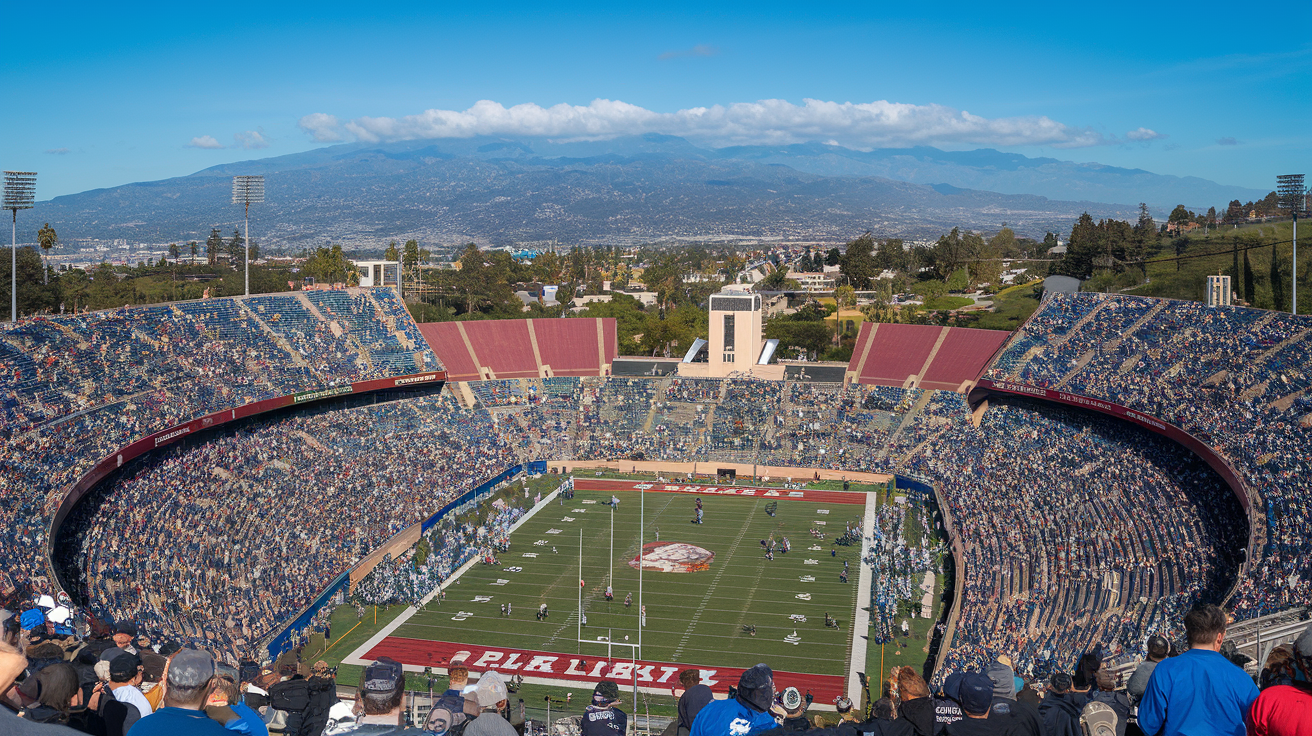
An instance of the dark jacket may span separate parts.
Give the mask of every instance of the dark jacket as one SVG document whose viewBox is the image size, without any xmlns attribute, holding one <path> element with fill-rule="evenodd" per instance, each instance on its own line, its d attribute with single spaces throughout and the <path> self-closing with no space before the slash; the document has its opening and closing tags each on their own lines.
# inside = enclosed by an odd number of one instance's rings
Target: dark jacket
<svg viewBox="0 0 1312 736">
<path fill-rule="evenodd" d="M 1049 690 L 1045 695 L 1038 709 L 1041 717 L 1045 736 L 1081 736 L 1081 729 L 1079 720 L 1080 710 L 1069 693 L 1057 693 Z"/>
<path fill-rule="evenodd" d="M 904 721 L 910 725 L 915 736 L 933 736 L 936 728 L 934 700 L 929 697 L 922 697 L 913 699 L 901 701 L 898 707 L 898 721 Z"/>
<path fill-rule="evenodd" d="M 713 699 L 713 693 L 709 686 L 700 683 L 686 690 L 679 700 L 677 708 L 678 712 L 678 725 L 679 733 L 687 733 L 691 731 L 692 724 L 700 710 Z"/>
</svg>

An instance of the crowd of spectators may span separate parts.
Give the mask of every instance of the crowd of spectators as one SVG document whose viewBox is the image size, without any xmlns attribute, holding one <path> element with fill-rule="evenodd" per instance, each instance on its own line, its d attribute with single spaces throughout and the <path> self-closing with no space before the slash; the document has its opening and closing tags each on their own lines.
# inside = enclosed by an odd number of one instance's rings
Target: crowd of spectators
<svg viewBox="0 0 1312 736">
<path fill-rule="evenodd" d="M 1247 486 L 1255 512 L 1260 547 L 1255 550 L 1230 607 L 1241 618 L 1272 613 L 1312 599 L 1312 576 L 1305 563 L 1312 554 L 1312 487 L 1305 481 L 1312 469 L 1312 408 L 1307 400 L 1312 381 L 1312 318 L 1239 307 L 1209 308 L 1198 303 L 1116 295 L 1079 293 L 1047 296 L 1038 312 L 1010 342 L 986 377 L 1052 387 L 1112 402 L 1174 424 L 1201 439 L 1233 466 Z M 1095 319 L 1080 319 L 1097 308 Z"/>
<path fill-rule="evenodd" d="M 948 508 L 965 550 L 965 578 L 955 583 L 961 613 L 946 663 L 948 672 L 987 662 L 1000 651 L 1009 652 L 1021 670 L 1038 675 L 1073 666 L 1072 653 L 1101 646 L 1110 655 L 1139 650 L 1145 636 L 1158 632 L 1174 636 L 1181 612 L 1197 600 L 1219 601 L 1233 583 L 1246 534 L 1245 515 L 1228 488 L 1205 463 L 1170 441 L 1123 422 L 1098 415 L 1017 400 L 996 402 L 984 415 L 979 428 L 956 423 L 911 456 L 908 468 L 936 483 L 938 499 Z"/>
</svg>

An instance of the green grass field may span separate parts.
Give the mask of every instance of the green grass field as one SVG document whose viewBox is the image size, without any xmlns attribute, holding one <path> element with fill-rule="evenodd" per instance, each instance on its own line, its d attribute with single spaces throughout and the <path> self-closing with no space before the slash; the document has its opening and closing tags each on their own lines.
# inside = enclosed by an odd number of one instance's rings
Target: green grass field
<svg viewBox="0 0 1312 736">
<path fill-rule="evenodd" d="M 710 549 L 716 556 L 709 570 L 693 573 L 643 572 L 643 601 L 649 611 L 642 652 L 644 660 L 743 668 L 764 660 L 779 670 L 828 675 L 845 675 L 852 639 L 851 625 L 857 605 L 858 549 L 831 545 L 848 521 L 860 522 L 864 506 L 780 500 L 777 516 L 769 517 L 764 509 L 770 499 L 706 496 L 704 525 L 691 524 L 694 499 L 684 494 L 647 493 L 646 538 L 686 542 Z M 636 639 L 638 620 L 638 571 L 628 566 L 638 549 L 639 508 L 637 492 L 619 492 L 620 506 L 614 514 L 614 603 L 603 599 L 610 568 L 611 510 L 602 504 L 611 493 L 579 491 L 573 500 L 546 506 L 513 534 L 511 550 L 501 556 L 502 566 L 476 565 L 448 589 L 446 601 L 418 613 L 394 632 L 396 636 L 598 656 L 605 654 L 605 645 L 577 643 L 579 535 L 582 531 L 583 599 L 588 621 L 582 636 L 592 641 L 613 631 L 614 640 Z M 794 552 L 767 561 L 759 543 L 771 535 L 790 538 Z M 826 540 L 815 540 L 808 531 L 815 520 L 825 521 Z M 850 583 L 838 582 L 844 558 L 852 563 Z M 547 621 L 535 620 L 534 613 L 544 601 L 552 614 Z M 823 627 L 825 612 L 841 621 L 840 629 Z M 457 609 L 475 614 L 461 622 L 451 620 Z M 511 603 L 514 615 L 501 617 L 500 604 Z M 626 593 L 634 593 L 632 608 L 622 605 Z M 755 637 L 743 633 L 743 625 L 756 625 Z M 801 644 L 784 641 L 796 630 Z M 795 613 L 806 617 L 805 623 L 790 620 Z M 490 602 L 474 602 L 475 596 L 490 596 Z M 800 582 L 801 576 L 814 576 L 815 582 Z M 810 600 L 798 600 L 798 593 L 810 593 Z"/>
</svg>

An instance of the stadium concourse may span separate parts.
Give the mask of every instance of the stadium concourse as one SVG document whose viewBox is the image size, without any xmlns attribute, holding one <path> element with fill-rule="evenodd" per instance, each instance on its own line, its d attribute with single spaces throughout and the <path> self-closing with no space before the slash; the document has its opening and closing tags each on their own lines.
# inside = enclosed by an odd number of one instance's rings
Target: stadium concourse
<svg viewBox="0 0 1312 736">
<path fill-rule="evenodd" d="M 1312 320 L 1278 313 L 1104 294 L 1051 295 L 999 351 L 994 336 L 866 325 L 846 383 L 609 376 L 614 327 L 586 320 L 505 323 L 480 338 L 473 322 L 438 328 L 416 325 L 391 289 L 354 289 L 210 300 L 23 321 L 0 331 L 0 414 L 4 421 L 2 534 L 0 592 L 24 623 L 88 637 L 90 621 L 133 622 L 155 641 L 174 640 L 204 647 L 226 662 L 269 659 L 268 644 L 334 580 L 399 534 L 425 532 L 431 554 L 404 573 L 386 556 L 355 588 L 362 598 L 413 601 L 433 591 L 453 568 L 492 549 L 517 512 L 490 513 L 480 529 L 454 526 L 438 512 L 511 469 L 549 460 L 709 461 L 914 474 L 934 486 L 958 566 L 954 612 L 943 624 L 937 680 L 967 667 L 995 667 L 1000 654 L 1030 678 L 1073 669 L 1084 652 L 1141 657 L 1151 633 L 1181 642 L 1183 612 L 1198 600 L 1222 602 L 1237 620 L 1299 608 L 1312 598 L 1312 500 L 1306 479 L 1312 463 Z M 300 403 L 418 386 L 375 405 L 331 403 L 287 411 Z M 481 379 L 442 386 L 449 354 L 465 350 L 460 376 Z M 301 615 L 297 635 L 320 621 Z"/>
</svg>

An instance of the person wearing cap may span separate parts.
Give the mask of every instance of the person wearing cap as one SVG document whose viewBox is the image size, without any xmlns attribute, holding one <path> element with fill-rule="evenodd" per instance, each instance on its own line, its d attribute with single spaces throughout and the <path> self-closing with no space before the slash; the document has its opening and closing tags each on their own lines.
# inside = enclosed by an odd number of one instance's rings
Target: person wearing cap
<svg viewBox="0 0 1312 736">
<path fill-rule="evenodd" d="M 124 734 L 128 731 L 139 718 L 143 718 L 152 714 L 154 710 L 139 688 L 143 678 L 143 664 L 136 654 L 121 654 L 110 661 L 110 678 L 108 684 L 109 695 L 115 700 L 128 706 L 126 716 L 122 721 Z M 101 713 L 106 712 L 102 706 Z"/>
<path fill-rule="evenodd" d="M 595 686 L 592 701 L 586 708 L 581 723 L 581 736 L 625 736 L 627 725 L 627 714 L 615 707 L 615 703 L 620 700 L 620 692 L 617 684 L 610 681 L 601 681 Z"/>
<path fill-rule="evenodd" d="M 948 724 L 942 732 L 948 736 L 1009 736 L 1025 732 L 1016 729 L 1019 719 L 1014 711 L 1001 711 L 994 707 L 994 682 L 987 674 L 976 672 L 966 672 L 957 684 L 957 698 L 964 716 L 961 720 Z"/>
<path fill-rule="evenodd" d="M 784 712 L 783 720 L 780 725 L 784 732 L 802 732 L 810 729 L 810 722 L 805 715 L 808 705 L 796 687 L 787 687 L 779 699 Z"/>
<path fill-rule="evenodd" d="M 1002 654 L 984 672 L 993 684 L 993 710 L 1001 715 L 1016 714 L 1018 727 L 1022 729 L 1019 733 L 1028 736 L 1043 736 L 1042 721 L 1036 707 L 1017 700 L 1014 670 L 1009 656 Z M 1077 708 L 1083 707 L 1083 701 L 1076 699 Z"/>
<path fill-rule="evenodd" d="M 1312 640 L 1312 625 L 1294 643 L 1293 659 L 1296 667 L 1302 674 L 1303 680 L 1296 680 L 1291 684 L 1274 685 L 1262 691 L 1246 714 L 1245 721 L 1249 736 L 1298 736 L 1312 733 Z"/>
<path fill-rule="evenodd" d="M 175 654 L 169 664 L 164 697 L 164 707 L 141 719 L 128 731 L 128 736 L 178 736 L 182 734 L 202 736 L 229 736 L 223 725 L 211 719 L 203 709 L 216 683 L 216 670 L 214 661 L 208 653 L 192 649 L 185 649 Z"/>
<path fill-rule="evenodd" d="M 473 695 L 477 702 L 480 713 L 465 726 L 464 736 L 517 736 L 515 729 L 502 714 L 508 703 L 508 691 L 500 673 L 493 671 L 482 674 Z M 467 697 L 466 704 L 471 698 Z"/>
<path fill-rule="evenodd" d="M 945 678 L 939 692 L 934 699 L 935 727 L 935 734 L 942 734 L 947 725 L 959 721 L 965 717 L 960 705 L 960 685 L 965 673 L 955 672 Z"/>
<path fill-rule="evenodd" d="M 676 730 L 676 736 L 689 736 L 694 721 L 698 713 L 715 698 L 709 686 L 700 683 L 701 673 L 699 669 L 688 669 L 682 671 L 679 676 L 679 680 L 684 689 L 683 694 L 679 697 L 677 709 L 678 715 Z"/>
<path fill-rule="evenodd" d="M 1081 736 L 1080 722 L 1081 707 L 1077 706 L 1072 693 L 1072 676 L 1065 672 L 1057 672 L 1050 677 L 1048 690 L 1043 697 L 1038 709 L 1041 719 L 1045 736 Z"/>
<path fill-rule="evenodd" d="M 159 709 L 162 705 L 164 693 L 166 689 L 166 679 L 168 667 L 174 656 L 182 649 L 177 642 L 169 641 L 161 645 L 157 654 L 164 660 L 160 673 L 157 686 L 144 694 L 153 709 Z M 153 667 L 153 663 L 149 666 L 143 656 L 143 667 L 148 671 Z"/>
<path fill-rule="evenodd" d="M 1170 643 L 1163 637 L 1159 635 L 1154 635 L 1149 638 L 1147 645 L 1148 658 L 1139 665 L 1131 676 L 1125 690 L 1136 705 L 1143 697 L 1150 678 L 1157 664 L 1166 659 L 1170 652 Z"/>
<path fill-rule="evenodd" d="M 1219 653 L 1226 631 L 1226 615 L 1217 605 L 1200 603 L 1193 606 L 1183 619 L 1190 649 L 1180 655 L 1158 663 L 1150 678 L 1138 712 L 1139 727 L 1150 736 L 1186 736 L 1198 733 L 1222 736 L 1245 736 L 1246 730 L 1244 719 L 1259 693 L 1250 676 Z"/>
<path fill-rule="evenodd" d="M 1100 702 L 1111 708 L 1117 714 L 1117 736 L 1125 736 L 1132 707 L 1128 694 L 1117 691 L 1117 677 L 1106 668 L 1097 670 L 1096 679 L 1097 688 L 1089 696 L 1089 702 Z"/>
<path fill-rule="evenodd" d="M 776 727 L 775 719 L 768 713 L 774 698 L 773 671 L 763 663 L 744 671 L 740 677 L 736 697 L 723 700 L 715 700 L 705 706 L 696 716 L 691 731 L 691 736 L 749 736 Z"/>
</svg>

